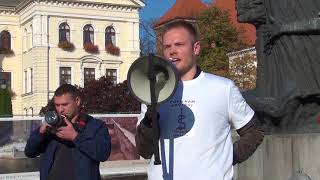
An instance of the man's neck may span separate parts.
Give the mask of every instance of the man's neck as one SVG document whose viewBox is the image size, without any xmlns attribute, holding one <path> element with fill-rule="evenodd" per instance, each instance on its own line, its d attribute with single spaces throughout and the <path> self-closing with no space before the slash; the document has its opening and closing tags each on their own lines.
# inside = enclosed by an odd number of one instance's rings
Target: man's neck
<svg viewBox="0 0 320 180">
<path fill-rule="evenodd" d="M 188 72 L 181 76 L 181 81 L 188 81 L 193 79 L 196 73 L 196 66 L 195 66 L 191 68 Z"/>
<path fill-rule="evenodd" d="M 76 123 L 77 120 L 79 116 L 79 113 L 77 113 L 71 120 L 72 123 Z"/>
<path fill-rule="evenodd" d="M 187 81 L 192 80 L 196 78 L 200 75 L 201 71 L 200 67 L 196 66 L 195 67 L 191 69 L 188 73 L 181 77 L 181 81 Z"/>
</svg>

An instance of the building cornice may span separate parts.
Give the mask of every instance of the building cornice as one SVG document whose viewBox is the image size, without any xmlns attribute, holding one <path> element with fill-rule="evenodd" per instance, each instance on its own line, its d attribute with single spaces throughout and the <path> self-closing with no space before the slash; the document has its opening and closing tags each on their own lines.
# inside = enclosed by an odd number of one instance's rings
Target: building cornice
<svg viewBox="0 0 320 180">
<path fill-rule="evenodd" d="M 64 13 L 57 11 L 51 10 L 55 8 L 49 8 L 55 6 L 56 7 L 67 8 L 84 9 L 88 9 L 86 10 L 92 9 L 99 10 L 103 12 L 108 10 L 113 12 L 126 13 L 131 13 L 138 14 L 138 8 L 132 7 L 117 6 L 105 4 L 100 4 L 95 6 L 91 6 L 94 4 L 84 4 L 81 2 L 70 3 L 69 1 L 56 1 L 50 0 L 48 1 L 41 1 L 27 4 L 27 6 L 21 7 L 19 12 L 21 16 L 20 23 L 23 24 L 27 21 L 31 19 L 35 15 L 42 15 L 58 17 L 73 18 L 77 18 L 97 20 L 105 20 L 123 22 L 139 22 L 138 16 L 129 18 L 127 17 L 120 17 L 122 16 L 112 17 L 108 16 L 107 13 L 88 14 L 80 13 L 82 14 L 72 13 Z M 44 8 L 47 6 L 48 8 Z M 22 15 L 25 14 L 25 16 Z"/>
<path fill-rule="evenodd" d="M 17 15 L 15 8 L 16 7 L 1 6 L 0 7 L 0 15 Z"/>
<path fill-rule="evenodd" d="M 64 0 L 24 0 L 15 8 L 16 12 L 19 12 L 24 9 L 28 5 L 33 3 L 43 5 L 48 5 L 65 6 L 70 7 L 87 8 L 98 9 L 113 10 L 126 11 L 131 12 L 135 10 L 138 10 L 144 6 L 144 4 L 139 3 L 132 5 L 127 5 L 112 3 L 104 3 L 98 2 L 84 1 Z"/>
<path fill-rule="evenodd" d="M 16 15 L 31 4 L 50 5 L 62 6 L 83 8 L 102 9 L 106 10 L 131 12 L 136 11 L 145 6 L 144 2 L 139 0 L 132 0 L 133 4 L 134 5 L 127 5 L 112 3 L 107 3 L 97 2 L 85 1 L 65 0 L 22 0 L 16 7 L 12 6 L 0 6 L 0 14 L 10 15 L 12 14 Z"/>
<path fill-rule="evenodd" d="M 146 6 L 145 5 L 145 3 L 143 1 L 139 0 L 132 0 L 132 1 L 142 7 Z"/>
<path fill-rule="evenodd" d="M 20 2 L 16 7 L 16 11 L 19 11 L 33 2 L 35 0 L 24 0 Z"/>
</svg>

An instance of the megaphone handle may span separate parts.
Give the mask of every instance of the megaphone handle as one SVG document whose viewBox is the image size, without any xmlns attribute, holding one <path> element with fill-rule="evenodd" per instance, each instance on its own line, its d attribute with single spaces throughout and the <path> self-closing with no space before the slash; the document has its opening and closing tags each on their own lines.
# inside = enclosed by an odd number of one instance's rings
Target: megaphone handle
<svg viewBox="0 0 320 180">
<path fill-rule="evenodd" d="M 157 117 L 156 104 L 152 104 L 151 106 L 152 120 L 153 136 L 153 141 L 154 155 L 155 159 L 154 164 L 157 165 L 161 164 L 161 162 L 159 154 L 159 123 Z"/>
<path fill-rule="evenodd" d="M 151 111 L 152 119 L 153 137 L 153 141 L 154 155 L 155 159 L 154 164 L 157 165 L 161 164 L 160 158 L 159 155 L 159 124 L 157 116 L 157 105 L 155 95 L 155 89 L 154 87 L 155 81 L 153 78 L 151 81 L 150 79 L 150 83 L 151 89 L 150 87 L 151 93 Z"/>
<path fill-rule="evenodd" d="M 154 163 L 156 165 L 162 164 L 161 163 L 159 155 L 159 123 L 157 117 L 157 111 L 156 109 L 157 105 L 157 101 L 155 93 L 155 85 L 156 81 L 154 69 L 154 65 L 153 60 L 154 60 L 154 56 L 153 54 L 149 54 L 148 63 L 149 61 L 148 72 L 148 77 L 150 82 L 150 86 L 151 104 L 152 124 L 153 132 L 153 146 L 155 160 Z"/>
</svg>

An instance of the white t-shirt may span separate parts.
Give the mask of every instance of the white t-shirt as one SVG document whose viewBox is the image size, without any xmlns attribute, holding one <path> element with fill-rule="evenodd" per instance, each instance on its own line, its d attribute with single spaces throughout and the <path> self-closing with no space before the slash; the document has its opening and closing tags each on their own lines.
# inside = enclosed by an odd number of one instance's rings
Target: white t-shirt
<svg viewBox="0 0 320 180">
<path fill-rule="evenodd" d="M 231 138 L 231 124 L 237 129 L 239 129 L 248 123 L 254 115 L 253 111 L 245 101 L 237 88 L 231 80 L 210 74 L 202 72 L 199 76 L 193 80 L 180 82 L 176 91 L 173 97 L 160 106 L 160 117 L 159 121 L 160 127 L 160 138 L 159 142 L 161 165 L 154 165 L 154 155 L 152 158 L 147 170 L 149 180 L 231 180 L 233 176 L 233 168 L 232 164 L 233 158 L 233 144 Z M 140 120 L 143 118 L 146 111 L 146 106 L 142 105 Z"/>
</svg>

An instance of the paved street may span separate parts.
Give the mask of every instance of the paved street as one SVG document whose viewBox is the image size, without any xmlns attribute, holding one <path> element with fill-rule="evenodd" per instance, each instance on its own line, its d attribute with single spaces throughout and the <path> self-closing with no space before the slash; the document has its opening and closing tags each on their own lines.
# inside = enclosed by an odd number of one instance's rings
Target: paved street
<svg viewBox="0 0 320 180">
<path fill-rule="evenodd" d="M 147 160 L 131 160 L 129 161 L 109 161 L 101 163 L 100 167 L 100 171 L 103 179 L 114 180 L 147 180 L 146 173 L 146 169 L 148 162 Z M 0 158 L 0 179 L 14 179 L 35 180 L 39 180 L 39 173 L 37 172 L 38 166 L 38 158 L 33 159 L 19 158 L 14 159 L 6 158 Z"/>
</svg>

